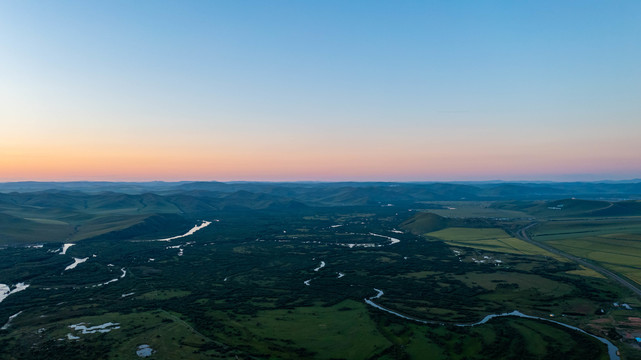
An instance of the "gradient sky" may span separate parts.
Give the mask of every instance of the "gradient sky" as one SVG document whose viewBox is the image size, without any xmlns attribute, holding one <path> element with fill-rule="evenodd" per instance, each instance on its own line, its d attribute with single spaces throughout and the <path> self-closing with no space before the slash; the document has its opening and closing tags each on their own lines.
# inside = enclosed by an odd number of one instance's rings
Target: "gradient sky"
<svg viewBox="0 0 641 360">
<path fill-rule="evenodd" d="M 582 180 L 641 178 L 641 1 L 95 1 L 28 1 L 0 0 L 0 181 L 37 180 Z"/>
</svg>

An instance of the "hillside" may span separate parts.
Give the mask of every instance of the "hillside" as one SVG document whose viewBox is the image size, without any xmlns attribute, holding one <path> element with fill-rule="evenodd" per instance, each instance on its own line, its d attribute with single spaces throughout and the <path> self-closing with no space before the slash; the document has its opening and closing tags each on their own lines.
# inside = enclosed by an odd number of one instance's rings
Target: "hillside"
<svg viewBox="0 0 641 360">
<path fill-rule="evenodd" d="M 448 227 L 448 219 L 432 213 L 427 212 L 423 213 L 420 213 L 410 219 L 406 221 L 401 224 L 401 228 L 414 234 L 419 235 L 440 230 Z"/>
</svg>

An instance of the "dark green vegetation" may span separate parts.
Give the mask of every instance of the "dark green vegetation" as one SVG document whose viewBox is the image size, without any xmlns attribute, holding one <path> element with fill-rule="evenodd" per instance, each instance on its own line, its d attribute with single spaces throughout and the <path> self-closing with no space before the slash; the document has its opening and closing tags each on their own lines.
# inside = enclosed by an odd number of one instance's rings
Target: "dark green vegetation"
<svg viewBox="0 0 641 360">
<path fill-rule="evenodd" d="M 639 264 L 619 250 L 641 248 L 638 201 L 529 200 L 554 193 L 564 195 L 578 189 L 630 196 L 639 184 L 483 184 L 349 184 L 161 183 L 145 184 L 51 184 L 65 189 L 0 194 L 0 241 L 8 246 L 0 250 L 0 284 L 29 284 L 28 289 L 10 295 L 0 303 L 0 326 L 17 314 L 0 334 L 0 359 L 136 359 L 137 346 L 148 343 L 155 351 L 151 359 L 304 359 L 609 359 L 605 346 L 596 339 L 552 323 L 512 317 L 497 318 L 476 327 L 459 327 L 454 324 L 477 322 L 489 314 L 518 310 L 526 314 L 556 319 L 612 341 L 622 351 L 622 359 L 641 359 L 641 352 L 632 337 L 641 335 L 641 303 L 629 290 L 574 263 L 518 239 L 515 232 L 532 223 L 539 224 L 528 229 L 533 238 L 566 251 L 594 246 L 593 252 L 573 254 L 600 262 L 632 280 Z M 376 288 L 385 292 L 374 302 L 395 312 L 441 324 L 423 325 L 374 308 L 362 301 L 377 294 Z M 197 232 L 168 242 L 146 241 L 183 234 L 203 219 L 213 223 Z M 108 332 L 83 333 L 68 326 L 81 323 L 88 328 L 112 322 Z M 63 271 L 75 258 L 89 258 L 74 269 Z M 59 251 L 64 241 L 76 243 L 62 256 Z M 43 184 L 20 184 L 26 191 Z"/>
</svg>

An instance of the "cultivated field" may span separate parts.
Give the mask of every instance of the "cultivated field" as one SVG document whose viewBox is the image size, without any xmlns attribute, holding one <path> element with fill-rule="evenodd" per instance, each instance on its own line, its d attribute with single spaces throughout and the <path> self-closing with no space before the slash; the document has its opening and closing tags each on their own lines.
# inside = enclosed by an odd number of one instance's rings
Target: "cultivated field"
<svg viewBox="0 0 641 360">
<path fill-rule="evenodd" d="M 426 234 L 428 236 L 440 239 L 450 245 L 455 246 L 469 247 L 482 250 L 525 255 L 540 255 L 555 258 L 561 261 L 565 261 L 560 257 L 507 234 L 504 230 L 496 228 L 448 228 Z"/>
<path fill-rule="evenodd" d="M 542 223 L 534 229 L 534 240 L 544 242 L 563 251 L 585 259 L 591 260 L 609 269 L 619 273 L 641 285 L 641 218 L 623 218 L 621 219 L 591 219 L 563 220 Z"/>
</svg>

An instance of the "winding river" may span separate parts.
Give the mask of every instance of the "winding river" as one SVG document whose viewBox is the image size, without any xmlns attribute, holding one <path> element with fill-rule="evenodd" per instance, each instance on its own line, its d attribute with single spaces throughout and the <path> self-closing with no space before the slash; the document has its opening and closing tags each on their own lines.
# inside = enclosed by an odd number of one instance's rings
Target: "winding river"
<svg viewBox="0 0 641 360">
<path fill-rule="evenodd" d="M 472 323 L 456 323 L 451 325 L 462 327 L 471 327 L 481 325 L 486 323 L 490 320 L 494 318 L 512 316 L 548 322 L 556 324 L 582 333 L 595 338 L 607 346 L 610 360 L 620 360 L 620 356 L 618 354 L 618 348 L 613 343 L 606 339 L 587 332 L 577 327 L 553 320 L 524 314 L 516 310 L 508 313 L 494 314 L 488 315 L 478 322 Z M 365 298 L 364 300 L 367 304 L 376 308 L 394 315 L 401 318 L 425 324 L 445 325 L 445 323 L 441 322 L 420 319 L 408 316 L 381 306 L 372 301 L 379 298 L 385 293 L 381 290 L 374 288 L 377 293 L 376 295 L 369 298 Z"/>
<path fill-rule="evenodd" d="M 14 285 L 12 291 L 10 286 L 5 284 L 0 284 L 0 303 L 10 295 L 24 290 L 28 288 L 30 284 L 26 284 L 21 282 Z"/>
<path fill-rule="evenodd" d="M 75 258 L 74 256 L 74 263 L 71 264 L 67 266 L 64 270 L 65 271 L 70 270 L 76 268 L 76 266 L 87 261 L 89 259 L 88 257 L 82 258 Z"/>
<path fill-rule="evenodd" d="M 213 222 L 203 220 L 201 223 L 196 225 L 187 232 L 184 234 L 171 237 L 167 238 L 153 240 L 149 240 L 147 241 L 152 241 L 167 242 L 192 235 L 196 232 L 210 225 Z M 213 220 L 216 221 L 218 220 Z"/>
<path fill-rule="evenodd" d="M 321 261 L 319 266 L 313 270 L 316 272 L 317 272 L 321 269 L 326 266 L 326 263 L 323 261 Z"/>
</svg>

